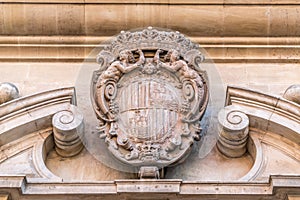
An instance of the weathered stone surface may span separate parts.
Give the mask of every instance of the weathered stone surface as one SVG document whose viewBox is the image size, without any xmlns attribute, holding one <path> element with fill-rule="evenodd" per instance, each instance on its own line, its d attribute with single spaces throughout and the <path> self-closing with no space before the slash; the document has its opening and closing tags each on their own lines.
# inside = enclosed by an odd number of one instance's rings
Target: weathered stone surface
<svg viewBox="0 0 300 200">
<path fill-rule="evenodd" d="M 246 151 L 246 145 L 248 137 L 249 130 L 248 125 L 249 127 L 249 118 L 239 109 L 233 106 L 227 106 L 219 112 L 218 119 L 220 124 L 219 137 L 217 145 L 219 150 L 226 156 L 234 158 L 242 156 Z"/>
<path fill-rule="evenodd" d="M 300 84 L 296 85 L 293 85 L 286 89 L 286 90 L 283 96 L 286 99 L 292 101 L 298 104 L 300 104 Z"/>
<path fill-rule="evenodd" d="M 207 52 L 206 56 L 214 60 L 215 63 L 236 63 L 243 65 L 247 63 L 255 63 L 255 66 L 260 65 L 263 63 L 290 63 L 299 62 L 299 48 L 298 48 L 300 37 L 251 37 L 247 36 L 239 37 L 201 36 L 189 37 L 193 41 L 200 44 Z M 102 42 L 106 41 L 112 36 L 74 36 L 59 35 L 50 37 L 44 36 L 0 36 L 0 61 L 6 62 L 15 60 L 29 62 L 37 60 L 45 62 L 59 61 L 62 62 L 81 62 L 89 56 L 90 61 L 95 61 L 96 54 L 90 57 L 89 54 L 94 48 L 103 47 Z M 27 63 L 21 63 L 27 66 Z"/>
<path fill-rule="evenodd" d="M 53 115 L 57 112 L 63 109 L 67 109 L 69 105 L 73 102 L 73 98 L 74 88 L 62 88 L 56 90 L 44 92 L 42 93 L 24 97 L 17 99 L 19 100 L 9 102 L 5 104 L 0 105 L 0 146 L 7 144 L 32 132 L 40 130 L 51 126 L 51 120 Z"/>
<path fill-rule="evenodd" d="M 84 132 L 84 121 L 83 116 L 76 106 L 70 105 L 69 109 L 57 112 L 53 117 L 52 120 L 54 136 L 54 140 L 56 145 L 56 150 L 59 155 L 63 157 L 71 157 L 76 155 L 79 154 L 83 147 L 82 141 Z"/>
<path fill-rule="evenodd" d="M 141 167 L 139 171 L 138 177 L 141 179 L 148 179 L 146 178 L 150 179 L 153 178 L 151 179 L 156 179 L 163 178 L 163 175 L 159 173 L 159 168 L 155 166 L 144 166 L 146 167 Z"/>
<path fill-rule="evenodd" d="M 84 152 L 73 158 L 61 159 L 53 149 L 54 145 L 51 132 L 51 123 L 48 129 L 21 136 L 17 139 L 9 140 L 0 147 L 0 163 L 1 167 L 0 182 L 1 189 L 10 187 L 10 195 L 14 198 L 26 197 L 26 195 L 45 195 L 43 199 L 60 198 L 60 194 L 64 194 L 63 198 L 73 199 L 78 194 L 94 197 L 101 195 L 101 198 L 123 197 L 129 194 L 139 194 L 143 197 L 148 198 L 150 193 L 159 198 L 162 191 L 166 198 L 175 195 L 173 199 L 179 199 L 192 197 L 205 198 L 218 192 L 219 197 L 232 198 L 232 191 L 237 196 L 250 199 L 255 197 L 259 198 L 268 196 L 271 200 L 275 196 L 282 200 L 288 194 L 296 194 L 300 184 L 298 178 L 300 172 L 298 166 L 300 157 L 299 152 L 299 133 L 298 127 L 293 125 L 299 118 L 299 106 L 283 99 L 243 89 L 230 87 L 228 91 L 227 104 L 234 104 L 244 111 L 249 116 L 250 124 L 250 141 L 247 148 L 249 153 L 240 158 L 232 159 L 224 157 L 216 149 L 206 158 L 197 160 L 197 153 L 184 164 L 174 168 L 165 175 L 173 180 L 154 181 L 144 180 L 128 180 L 114 181 L 115 179 L 127 177 L 132 179 L 132 176 L 119 173 L 100 164 L 95 165 L 94 158 Z M 272 117 L 264 118 L 264 112 L 268 114 L 268 110 L 274 110 Z M 85 176 L 90 166 L 87 163 L 97 167 L 93 168 L 90 175 Z M 17 173 L 19 167 L 26 177 L 26 182 L 23 175 Z M 114 177 L 114 180 L 104 182 L 98 180 L 108 180 L 107 177 Z M 64 96 L 56 90 L 52 95 Z M 272 176 L 272 174 L 284 174 L 289 176 Z M 41 97 L 46 98 L 44 93 L 33 97 Z M 266 130 L 260 124 L 269 124 Z M 47 110 L 42 105 L 38 110 Z M 1 137 L 6 136 L 2 128 Z M 173 179 L 175 178 L 184 178 L 184 181 Z M 256 103 L 248 105 L 256 99 L 258 99 Z M 35 131 L 34 127 L 27 127 L 31 130 Z M 64 104 L 59 108 L 65 110 Z M 274 152 L 278 156 L 274 159 Z M 25 99 L 19 99 L 20 103 Z M 78 161 L 82 164 L 80 168 Z M 263 160 L 268 160 L 267 164 Z M 7 119 L 8 115 L 3 117 Z M 105 168 L 105 174 L 102 173 Z"/>
<path fill-rule="evenodd" d="M 287 1 L 283 0 L 273 1 L 269 0 L 259 1 L 222 0 L 208 1 L 153 1 L 136 1 L 130 0 L 125 2 L 117 0 L 113 1 L 92 0 L 88 1 L 76 0 L 53 0 L 49 1 L 35 0 L 28 1 L 6 0 L 0 7 L 0 57 L 3 61 L 19 59 L 24 61 L 41 60 L 82 61 L 90 50 L 107 38 L 118 33 L 123 30 L 152 26 L 175 29 L 188 35 L 205 47 L 211 57 L 217 62 L 259 62 L 290 62 L 299 61 L 299 30 L 299 2 L 295 0 Z M 65 38 L 73 40 L 72 44 L 65 42 Z M 46 37 L 50 41 L 43 41 Z M 91 45 L 90 40 L 95 40 Z"/>
<path fill-rule="evenodd" d="M 35 109 L 29 109 L 28 115 L 18 115 L 14 112 L 12 118 L 5 116 L 5 120 L 0 120 L 0 164 L 1 168 L 0 187 L 1 197 L 12 199 L 37 199 L 40 195 L 44 199 L 141 199 L 208 199 L 212 198 L 229 199 L 299 199 L 299 108 L 296 104 L 277 97 L 270 97 L 263 92 L 282 96 L 287 87 L 299 82 L 299 11 L 299 1 L 295 0 L 198 0 L 151 0 L 139 1 L 129 0 L 125 2 L 120 0 L 52 0 L 48 1 L 36 0 L 21 1 L 17 0 L 4 0 L 0 7 L 0 60 L 8 63 L 1 62 L 0 70 L 1 80 L 15 83 L 22 92 L 22 96 L 66 86 L 74 86 L 80 63 L 93 48 L 107 37 L 117 33 L 121 30 L 139 26 L 158 26 L 168 28 L 173 28 L 191 36 L 206 49 L 211 58 L 215 59 L 216 67 L 225 86 L 231 84 L 258 90 L 263 93 L 259 93 L 230 88 L 228 92 L 228 104 L 239 106 L 249 116 L 250 126 L 249 141 L 247 145 L 248 153 L 239 158 L 231 159 L 224 156 L 215 148 L 204 158 L 199 156 L 198 147 L 185 164 L 169 169 L 166 178 L 179 178 L 184 180 L 158 181 L 133 181 L 134 176 L 113 170 L 99 162 L 84 151 L 72 158 L 62 158 L 58 156 L 51 143 L 51 130 L 48 137 L 40 128 L 51 125 L 51 116 L 66 104 L 39 106 Z M 83 102 L 88 102 L 88 95 L 80 97 Z M 29 137 L 29 131 L 36 131 L 33 137 Z M 44 138 L 48 138 L 46 144 L 42 145 Z M 114 181 L 127 178 L 130 180 Z M 90 113 L 89 120 L 94 116 Z M 55 99 L 61 101 L 63 97 Z"/>
<path fill-rule="evenodd" d="M 70 2 L 48 4 L 42 3 L 6 3 L 0 5 L 1 12 L 0 35 L 67 35 L 102 35 L 100 36 L 114 35 L 125 29 L 130 29 L 138 27 L 153 26 L 175 29 L 187 33 L 191 36 L 295 36 L 299 36 L 299 27 L 295 25 L 299 22 L 298 14 L 300 8 L 296 6 L 287 6 L 280 4 L 269 5 L 270 1 L 265 2 L 264 7 L 259 4 L 248 6 L 242 5 L 240 3 L 229 3 L 225 6 L 222 6 L 228 1 L 218 4 L 214 3 L 200 4 L 184 4 L 179 6 L 175 3 L 170 2 L 166 3 L 158 2 L 148 4 L 144 2 L 142 3 L 117 4 L 106 0 L 106 3 L 99 2 L 88 4 L 74 4 Z"/>
<path fill-rule="evenodd" d="M 123 31 L 112 40 L 97 56 L 97 60 L 100 65 L 99 70 L 95 71 L 92 80 L 92 92 L 91 97 L 94 110 L 99 120 L 99 129 L 100 137 L 104 138 L 108 148 L 116 158 L 127 164 L 137 167 L 153 167 L 161 168 L 181 162 L 187 157 L 195 140 L 200 140 L 201 127 L 200 120 L 204 113 L 208 103 L 208 79 L 206 73 L 201 67 L 204 57 L 198 49 L 197 45 L 178 32 L 157 30 L 150 27 L 134 32 Z"/>
<path fill-rule="evenodd" d="M 17 87 L 11 83 L 0 83 L 0 105 L 7 102 L 17 98 L 19 97 L 19 92 Z"/>
<path fill-rule="evenodd" d="M 47 167 L 52 173 L 66 181 L 70 182 L 71 181 L 89 182 L 94 181 L 105 181 L 110 182 L 115 180 L 124 179 L 136 179 L 138 178 L 136 174 L 117 170 L 108 165 L 102 161 L 97 159 L 89 152 L 84 148 L 77 156 L 71 157 L 62 157 L 58 155 L 56 150 L 52 149 L 48 154 L 45 163 Z M 103 154 L 108 152 L 100 152 Z"/>
<path fill-rule="evenodd" d="M 27 63 L 19 62 L 6 62 L 1 64 L 0 69 L 1 81 L 14 83 L 17 86 L 21 93 L 21 96 L 25 96 L 56 89 L 70 87 L 74 87 L 76 82 L 77 76 L 82 64 L 80 63 L 70 63 L 66 64 L 51 62 L 33 62 Z M 18 71 L 17 73 L 13 73 L 12 70 Z"/>
</svg>

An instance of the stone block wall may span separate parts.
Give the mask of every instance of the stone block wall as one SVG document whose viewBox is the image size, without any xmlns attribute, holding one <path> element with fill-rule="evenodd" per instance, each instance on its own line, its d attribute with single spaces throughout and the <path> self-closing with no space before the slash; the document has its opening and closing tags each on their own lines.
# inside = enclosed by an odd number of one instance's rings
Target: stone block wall
<svg viewBox="0 0 300 200">
<path fill-rule="evenodd" d="M 273 0 L 253 1 L 231 0 L 216 0 L 212 1 L 202 0 L 197 1 L 193 0 L 186 1 L 180 0 L 147 0 L 143 1 L 131 0 L 124 1 L 118 0 L 29 0 L 25 1 L 15 0 L 4 0 L 0 5 L 0 81 L 14 82 L 20 89 L 22 95 L 65 86 L 74 86 L 82 63 L 89 54 L 89 61 L 94 61 L 95 54 L 90 55 L 91 51 L 98 46 L 101 50 L 101 43 L 121 31 L 150 26 L 178 30 L 200 44 L 207 52 L 207 57 L 213 60 L 224 84 L 224 90 L 229 84 L 243 86 L 269 93 L 282 94 L 289 85 L 299 83 L 298 77 L 300 73 L 298 65 L 300 56 L 300 25 L 300 3 L 296 0 Z"/>
</svg>

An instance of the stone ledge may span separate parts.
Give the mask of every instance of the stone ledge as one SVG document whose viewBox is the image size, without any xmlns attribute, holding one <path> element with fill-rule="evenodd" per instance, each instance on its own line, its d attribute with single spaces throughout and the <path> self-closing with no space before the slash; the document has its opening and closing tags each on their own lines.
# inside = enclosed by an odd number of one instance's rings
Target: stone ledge
<svg viewBox="0 0 300 200">
<path fill-rule="evenodd" d="M 131 3 L 125 3 L 119 0 L 113 1 L 93 1 L 95 3 L 87 3 L 92 1 L 65 0 L 60 3 L 56 0 L 52 1 L 32 0 L 37 2 L 19 0 L 14 2 L 7 1 L 0 4 L 0 35 L 17 35 L 21 36 L 28 35 L 42 35 L 46 36 L 57 35 L 78 35 L 101 36 L 114 35 L 118 33 L 122 30 L 127 30 L 150 26 L 176 30 L 191 36 L 213 36 L 217 37 L 221 36 L 228 37 L 232 36 L 249 37 L 268 37 L 281 36 L 298 37 L 300 32 L 298 15 L 299 11 L 299 7 L 294 5 L 296 1 L 289 2 L 282 0 L 277 0 L 278 4 L 273 4 L 271 0 L 265 1 L 261 4 L 256 0 L 257 5 L 248 0 L 243 4 L 241 0 L 237 1 L 233 0 L 220 1 L 216 0 L 217 4 L 210 3 L 198 4 L 193 0 L 193 4 L 176 4 L 171 1 L 164 4 L 159 1 L 152 1 L 158 3 L 150 3 L 151 1 L 136 1 L 130 0 L 124 2 L 133 2 Z"/>
<path fill-rule="evenodd" d="M 42 44 L 46 46 L 49 45 L 71 45 L 71 44 L 75 46 L 80 45 L 84 45 L 93 47 L 102 43 L 108 40 L 114 36 L 96 36 L 74 35 L 69 36 L 65 35 L 58 35 L 46 36 L 42 35 L 28 36 L 22 36 L 12 35 L 14 36 L 0 35 L 0 46 L 13 45 L 31 45 Z M 250 47 L 260 46 L 261 45 L 279 47 L 283 48 L 286 47 L 300 47 L 300 37 L 188 37 L 193 41 L 198 43 L 202 45 L 210 45 L 212 48 L 216 45 L 225 45 L 234 47 L 236 46 L 247 45 Z"/>
<path fill-rule="evenodd" d="M 7 61 L 11 62 L 22 61 L 43 61 L 66 62 L 82 62 L 87 59 L 94 62 L 96 55 L 103 47 L 102 43 L 110 38 L 106 36 L 20 36 L 0 36 L 0 61 Z M 300 61 L 300 37 L 190 37 L 191 40 L 200 44 L 200 46 L 206 50 L 209 58 L 218 63 L 254 62 L 269 63 L 281 63 L 285 62 L 290 63 L 296 63 Z M 91 54 L 89 53 L 97 47 L 98 51 Z"/>
<path fill-rule="evenodd" d="M 168 4 L 195 5 L 279 5 L 299 5 L 300 3 L 299 1 L 295 0 L 263 0 L 261 1 L 257 0 L 253 1 L 237 0 L 146 0 L 142 1 L 132 0 L 81 0 L 50 0 L 46 1 L 42 0 L 4 0 L 1 2 L 6 3 L 44 3 L 42 4 L 55 3 L 69 4 L 80 3 L 86 3 L 109 4 Z"/>
<path fill-rule="evenodd" d="M 158 180 L 154 180 L 148 179 L 150 180 L 144 179 L 146 180 L 118 180 L 116 181 L 117 187 L 117 193 L 180 193 L 180 188 L 181 180 L 173 179 L 168 180 L 166 179 Z"/>
<path fill-rule="evenodd" d="M 299 194 L 300 181 L 299 176 L 271 176 L 269 182 L 243 182 L 239 181 L 235 182 L 198 182 L 184 181 L 176 179 L 160 180 L 161 181 L 153 180 L 133 180 L 82 182 L 51 182 L 44 180 L 25 179 L 27 178 L 19 176 L 18 177 L 0 176 L 0 188 L 7 188 L 21 190 L 21 195 L 47 195 L 46 199 L 50 198 L 54 195 L 64 194 L 63 198 L 73 195 L 109 195 L 124 194 L 130 191 L 130 193 L 135 192 L 141 192 L 145 197 L 154 194 L 166 193 L 166 189 L 161 190 L 157 188 L 170 188 L 167 192 L 168 193 L 178 194 L 177 198 L 187 197 L 190 195 L 231 195 L 231 198 L 233 194 L 237 196 L 242 195 L 245 197 L 251 197 L 262 195 L 274 195 L 278 193 L 293 194 Z M 143 191 L 132 190 L 131 186 L 138 187 L 142 187 Z"/>
</svg>

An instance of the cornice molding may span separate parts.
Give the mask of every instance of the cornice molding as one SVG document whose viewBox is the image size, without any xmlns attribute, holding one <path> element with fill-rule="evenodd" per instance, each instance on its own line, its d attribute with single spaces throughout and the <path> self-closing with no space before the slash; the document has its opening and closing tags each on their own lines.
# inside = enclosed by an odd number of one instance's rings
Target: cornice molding
<svg viewBox="0 0 300 200">
<path fill-rule="evenodd" d="M 13 192 L 11 196 L 15 197 L 31 195 L 43 195 L 43 199 L 53 199 L 54 195 L 56 199 L 62 199 L 74 197 L 78 195 L 90 197 L 96 197 L 101 194 L 101 199 L 109 199 L 118 197 L 120 198 L 127 194 L 138 194 L 143 197 L 161 195 L 161 190 L 157 189 L 160 188 L 164 191 L 164 196 L 171 196 L 177 199 L 197 195 L 193 197 L 203 198 L 218 195 L 219 198 L 239 197 L 239 199 L 250 199 L 248 198 L 258 199 L 261 197 L 272 199 L 276 195 L 284 196 L 288 194 L 299 194 L 300 180 L 298 176 L 271 176 L 269 182 L 203 182 L 199 181 L 195 182 L 187 181 L 183 181 L 179 179 L 151 180 L 127 180 L 105 181 L 97 181 L 85 183 L 81 182 L 51 182 L 44 180 L 37 180 L 31 179 L 21 176 L 0 176 L 0 189 L 3 188 L 10 187 Z"/>
<path fill-rule="evenodd" d="M 103 42 L 108 40 L 111 37 L 103 36 L 0 36 L 0 53 L 0 61 L 7 61 L 11 62 L 22 61 L 41 61 L 64 62 L 81 62 L 86 59 L 93 62 L 96 60 L 96 55 L 103 47 Z M 206 50 L 208 55 L 206 58 L 210 58 L 217 63 L 259 62 L 266 63 L 296 63 L 300 62 L 300 57 L 298 53 L 300 50 L 300 37 L 189 37 L 192 41 L 197 43 Z M 94 48 L 99 48 L 97 52 L 90 54 Z"/>
<path fill-rule="evenodd" d="M 156 4 L 161 5 L 159 4 L 178 5 L 299 5 L 300 3 L 299 1 L 295 0 L 271 0 L 273 1 L 267 0 L 260 1 L 258 0 L 253 1 L 235 0 L 146 0 L 142 1 L 134 0 L 83 0 L 46 0 L 48 1 L 40 0 L 3 0 L 0 2 L 5 3 L 32 3 L 47 4 L 51 3 L 66 4 Z"/>
</svg>

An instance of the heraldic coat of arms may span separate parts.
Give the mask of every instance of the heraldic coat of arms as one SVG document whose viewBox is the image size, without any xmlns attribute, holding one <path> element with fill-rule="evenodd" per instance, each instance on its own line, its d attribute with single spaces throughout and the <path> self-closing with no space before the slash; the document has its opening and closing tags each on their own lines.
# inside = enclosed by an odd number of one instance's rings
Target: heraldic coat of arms
<svg viewBox="0 0 300 200">
<path fill-rule="evenodd" d="M 199 51 L 198 45 L 192 42 L 179 32 L 163 31 L 149 27 L 143 30 L 128 32 L 123 31 L 118 35 L 98 54 L 97 59 L 101 69 L 95 71 L 92 82 L 91 95 L 93 106 L 99 121 L 100 137 L 105 139 L 109 149 L 114 156 L 123 163 L 139 168 L 141 173 L 145 172 L 143 176 L 147 176 L 147 169 L 151 177 L 151 171 L 182 162 L 188 155 L 195 140 L 199 140 L 201 131 L 200 120 L 204 113 L 208 103 L 208 83 L 205 71 L 201 70 L 201 64 L 204 60 L 204 56 Z"/>
</svg>

